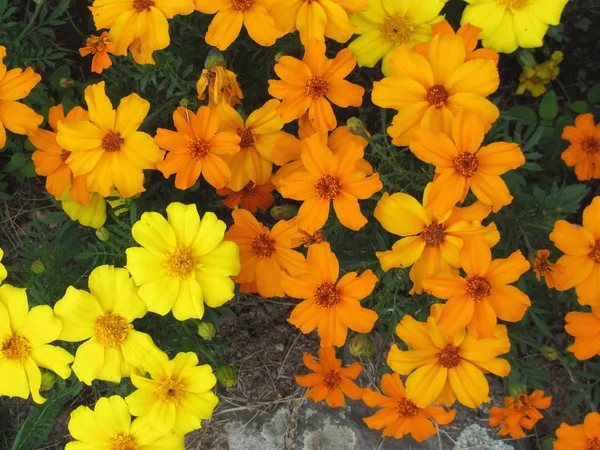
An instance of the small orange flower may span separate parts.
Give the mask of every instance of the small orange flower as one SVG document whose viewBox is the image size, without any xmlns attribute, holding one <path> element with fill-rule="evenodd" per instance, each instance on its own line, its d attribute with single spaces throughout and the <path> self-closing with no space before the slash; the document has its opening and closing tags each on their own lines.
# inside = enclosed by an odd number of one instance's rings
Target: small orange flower
<svg viewBox="0 0 600 450">
<path fill-rule="evenodd" d="M 595 125 L 593 116 L 590 112 L 578 116 L 575 120 L 575 126 L 566 126 L 561 136 L 562 139 L 569 141 L 570 146 L 560 155 L 568 167 L 575 167 L 575 174 L 580 181 L 600 178 L 600 123 Z"/>
<path fill-rule="evenodd" d="M 288 320 L 306 335 L 317 328 L 321 347 L 343 346 L 346 340 L 348 329 L 361 333 L 369 333 L 378 317 L 377 313 L 360 305 L 360 301 L 367 297 L 373 290 L 378 280 L 371 270 L 367 270 L 359 276 L 356 272 L 350 272 L 346 274 L 338 281 L 339 273 L 339 263 L 335 255 L 331 250 L 328 242 L 309 246 L 307 260 L 309 272 L 305 275 L 299 276 L 283 274 L 281 280 L 282 288 L 287 295 L 294 298 L 305 299 L 295 307 Z"/>
<path fill-rule="evenodd" d="M 176 131 L 158 128 L 154 141 L 159 147 L 168 150 L 166 158 L 157 164 L 157 168 L 167 178 L 175 172 L 175 186 L 179 189 L 185 190 L 194 185 L 201 174 L 208 183 L 217 189 L 223 188 L 231 178 L 231 171 L 221 156 L 233 154 L 239 151 L 240 136 L 235 133 L 227 132 L 218 132 L 220 122 L 218 112 L 206 106 L 201 106 L 196 114 L 183 107 L 178 107 L 173 116 Z"/>
<path fill-rule="evenodd" d="M 271 230 L 258 221 L 249 211 L 237 209 L 232 212 L 234 223 L 225 234 L 225 239 L 234 242 L 239 246 L 240 252 L 241 271 L 239 275 L 233 278 L 236 283 L 241 283 L 241 292 L 257 292 L 264 298 L 283 297 L 282 278 L 287 273 L 293 276 L 298 276 L 307 272 L 306 260 L 302 254 L 294 250 L 293 239 L 298 237 L 299 233 L 295 220 L 277 222 Z"/>
<path fill-rule="evenodd" d="M 587 414 L 582 424 L 571 426 L 563 422 L 556 432 L 557 439 L 553 444 L 555 450 L 596 450 L 600 449 L 600 414 L 594 412 Z"/>
<path fill-rule="evenodd" d="M 234 209 L 241 205 L 241 208 L 256 214 L 258 207 L 266 212 L 274 202 L 274 197 L 271 193 L 275 188 L 273 184 L 269 182 L 263 184 L 257 185 L 251 181 L 241 190 L 236 192 L 228 188 L 224 188 L 218 189 L 216 193 L 221 196 L 227 196 L 222 200 L 223 204 L 229 208 Z"/>
<path fill-rule="evenodd" d="M 446 411 L 440 406 L 429 406 L 422 408 L 418 407 L 413 399 L 408 397 L 400 376 L 396 373 L 382 375 L 381 388 L 384 394 L 368 390 L 363 393 L 363 402 L 372 408 L 377 407 L 382 408 L 373 415 L 363 419 L 369 428 L 379 430 L 384 429 L 382 437 L 393 437 L 398 440 L 409 433 L 416 441 L 421 442 L 438 432 L 433 422 L 442 425 L 448 424 L 454 420 L 457 410 Z"/>
<path fill-rule="evenodd" d="M 79 49 L 80 55 L 83 57 L 93 53 L 93 55 L 91 71 L 100 74 L 105 69 L 109 68 L 112 64 L 109 54 L 116 54 L 116 47 L 110 40 L 109 32 L 104 31 L 101 36 L 91 35 L 86 41 L 86 46 Z"/>
<path fill-rule="evenodd" d="M 306 398 L 312 399 L 316 403 L 325 400 L 328 406 L 332 408 L 345 407 L 345 395 L 353 400 L 360 400 L 363 393 L 363 389 L 356 385 L 352 380 L 356 379 L 362 371 L 362 367 L 358 362 L 354 362 L 348 367 L 342 367 L 342 361 L 336 358 L 334 347 L 326 347 L 318 350 L 319 362 L 316 361 L 313 356 L 308 353 L 304 353 L 303 358 L 304 365 L 315 373 L 304 375 L 299 375 L 295 376 L 296 382 L 301 386 L 310 388 L 306 394 Z"/>
<path fill-rule="evenodd" d="M 203 69 L 196 85 L 199 100 L 204 100 L 208 90 L 209 106 L 214 107 L 223 102 L 233 106 L 240 104 L 244 96 L 237 81 L 237 75 L 220 64 L 214 64 L 213 66 Z"/>
<path fill-rule="evenodd" d="M 501 436 L 510 435 L 514 439 L 522 438 L 526 436 L 522 429 L 532 430 L 535 425 L 544 416 L 537 410 L 550 408 L 552 396 L 544 397 L 544 392 L 540 390 L 536 390 L 528 396 L 525 394 L 519 394 L 516 398 L 512 397 L 504 397 L 504 408 L 497 407 L 493 406 L 490 410 L 489 426 L 494 427 L 503 424 L 497 434 Z"/>
<path fill-rule="evenodd" d="M 560 265 L 556 264 L 552 264 L 548 259 L 550 255 L 550 251 L 546 249 L 541 249 L 543 250 L 538 250 L 537 254 L 533 261 L 532 270 L 535 274 L 538 281 L 542 278 L 545 278 L 547 286 L 551 288 L 555 287 L 555 281 L 553 276 L 553 272 L 557 272 L 562 273 L 565 269 Z"/>
<path fill-rule="evenodd" d="M 569 312 L 565 317 L 566 324 L 565 329 L 568 334 L 574 337 L 574 343 L 567 349 L 574 354 L 577 359 L 582 360 L 586 360 L 600 354 L 600 307 L 594 306 L 591 312 Z"/>
<path fill-rule="evenodd" d="M 307 248 L 308 248 L 312 245 L 318 244 L 322 243 L 327 242 L 325 238 L 324 232 L 322 230 L 318 230 L 311 234 L 304 230 L 300 229 L 298 230 L 302 236 L 293 242 L 299 244 L 297 245 L 302 245 Z"/>
<path fill-rule="evenodd" d="M 308 111 L 310 122 L 319 133 L 336 128 L 337 121 L 330 102 L 343 108 L 351 106 L 361 106 L 365 88 L 345 80 L 356 66 L 356 58 L 349 49 L 343 49 L 331 61 L 325 57 L 326 43 L 312 40 L 305 46 L 305 53 L 302 61 L 290 56 L 283 56 L 275 66 L 274 70 L 281 80 L 269 80 L 269 94 L 274 97 L 283 100 L 278 110 L 285 123 L 298 119 Z"/>
</svg>

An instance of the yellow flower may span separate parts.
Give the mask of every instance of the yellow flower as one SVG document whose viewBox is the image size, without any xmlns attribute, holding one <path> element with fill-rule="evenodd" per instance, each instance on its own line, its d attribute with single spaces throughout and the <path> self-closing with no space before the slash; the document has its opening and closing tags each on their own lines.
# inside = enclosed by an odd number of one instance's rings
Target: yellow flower
<svg viewBox="0 0 600 450">
<path fill-rule="evenodd" d="M 126 269 L 103 265 L 94 269 L 89 277 L 88 284 L 90 292 L 69 287 L 63 298 L 56 303 L 54 310 L 64 324 L 59 339 L 69 342 L 87 341 L 78 346 L 73 367 L 73 371 L 79 380 L 89 385 L 96 379 L 119 383 L 122 377 L 128 377 L 133 371 L 142 368 L 142 358 L 149 353 L 159 351 L 148 334 L 136 331 L 131 324 L 136 319 L 143 317 L 147 311 L 145 304 L 138 296 L 133 282 Z"/>
<path fill-rule="evenodd" d="M 40 367 L 50 370 L 64 379 L 69 378 L 71 371 L 69 365 L 73 360 L 73 356 L 63 349 L 49 344 L 58 339 L 62 328 L 61 322 L 54 314 L 50 306 L 45 305 L 37 306 L 29 310 L 26 290 L 5 284 L 0 287 L 0 396 L 17 397 L 27 399 L 31 393 L 32 399 L 37 403 L 42 403 L 46 400 L 40 395 L 40 388 L 42 379 Z"/>
<path fill-rule="evenodd" d="M 465 8 L 461 20 L 461 25 L 469 23 L 483 30 L 480 35 L 484 47 L 493 49 L 503 53 L 513 53 L 518 47 L 529 48 L 541 47 L 549 25 L 558 25 L 563 10 L 568 0 L 465 0 L 469 5 Z"/>
<path fill-rule="evenodd" d="M 148 306 L 148 310 L 164 316 L 172 310 L 175 318 L 182 321 L 192 318 L 201 319 L 204 314 L 204 303 L 213 308 L 221 306 L 234 297 L 234 283 L 230 277 L 238 274 L 240 270 L 239 251 L 238 246 L 232 242 L 223 242 L 226 225 L 212 212 L 205 213 L 201 221 L 195 205 L 186 205 L 174 202 L 167 207 L 167 219 L 157 212 L 145 212 L 131 230 L 136 242 L 142 246 L 127 249 L 127 267 L 139 288 L 139 295 Z"/>
<path fill-rule="evenodd" d="M 559 51 L 555 51 L 549 60 L 534 66 L 525 66 L 519 79 L 520 83 L 514 95 L 521 95 L 528 91 L 532 94 L 533 97 L 538 97 L 542 95 L 547 91 L 546 86 L 557 77 L 560 72 L 559 65 L 562 61 L 564 57 L 563 53 Z"/>
<path fill-rule="evenodd" d="M 372 0 L 369 9 L 365 12 L 354 14 L 350 17 L 351 22 L 358 27 L 354 33 L 360 35 L 348 47 L 356 56 L 359 66 L 374 67 L 377 62 L 383 58 L 382 69 L 385 76 L 391 76 L 391 70 L 389 64 L 389 59 L 396 48 L 405 45 L 412 47 L 415 43 L 430 41 L 432 33 L 431 25 L 444 19 L 439 14 L 447 0 Z"/>
<path fill-rule="evenodd" d="M 75 440 L 66 444 L 65 450 L 81 450 L 85 449 L 104 450 L 152 450 L 159 449 L 181 450 L 185 449 L 183 436 L 172 435 L 166 436 L 153 429 L 146 420 L 138 418 L 132 421 L 128 407 L 123 398 L 117 395 L 106 398 L 100 398 L 96 404 L 93 410 L 86 406 L 80 406 L 71 413 L 68 428 L 71 435 Z"/>
<path fill-rule="evenodd" d="M 216 378 L 209 365 L 199 365 L 198 357 L 193 353 L 178 353 L 173 360 L 169 360 L 168 356 L 162 352 L 151 355 L 146 361 L 146 369 L 149 373 L 151 378 L 132 374 L 132 382 L 137 389 L 125 399 L 132 414 L 146 419 L 153 428 L 162 433 L 184 434 L 197 429 L 201 428 L 201 420 L 209 419 L 219 400 L 211 390 L 216 385 Z"/>
<path fill-rule="evenodd" d="M 107 218 L 106 209 L 106 203 L 103 197 L 96 193 L 90 193 L 90 202 L 86 205 L 79 204 L 71 197 L 70 189 L 65 189 L 61 198 L 61 206 L 70 219 L 78 222 L 82 225 L 97 229 L 103 226 Z"/>
<path fill-rule="evenodd" d="M 1 262 L 0 264 L 0 284 L 2 284 L 2 281 L 6 279 L 8 274 L 7 275 L 7 271 L 5 267 Z M 1 247 L 0 250 L 0 261 L 1 261 L 4 255 L 4 252 Z"/>
</svg>

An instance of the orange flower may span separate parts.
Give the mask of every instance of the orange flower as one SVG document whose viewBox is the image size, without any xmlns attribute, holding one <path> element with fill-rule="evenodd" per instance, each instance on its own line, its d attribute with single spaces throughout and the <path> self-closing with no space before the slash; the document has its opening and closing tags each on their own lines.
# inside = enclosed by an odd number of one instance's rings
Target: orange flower
<svg viewBox="0 0 600 450">
<path fill-rule="evenodd" d="M 466 273 L 466 277 L 445 273 L 438 274 L 423 280 L 424 290 L 441 299 L 447 299 L 441 310 L 437 323 L 441 329 L 452 335 L 465 327 L 477 338 L 490 338 L 494 335 L 498 318 L 508 322 L 520 321 L 531 304 L 529 297 L 517 288 L 509 285 L 517 281 L 521 275 L 529 269 L 530 265 L 519 250 L 511 254 L 508 258 L 492 260 L 491 250 L 481 235 L 476 235 L 465 241 L 460 253 L 460 265 Z"/>
<path fill-rule="evenodd" d="M 208 91 L 209 102 L 209 106 L 214 107 L 223 102 L 233 106 L 240 104 L 244 96 L 237 81 L 237 75 L 219 64 L 215 64 L 210 67 L 203 69 L 196 85 L 198 95 L 198 99 L 203 100 L 206 98 L 206 91 Z"/>
<path fill-rule="evenodd" d="M 228 188 L 224 188 L 218 189 L 216 193 L 221 196 L 227 196 L 222 200 L 223 204 L 229 208 L 234 209 L 241 205 L 241 208 L 256 214 L 258 207 L 266 212 L 274 202 L 274 197 L 271 193 L 275 188 L 273 184 L 269 182 L 260 185 L 256 185 L 251 181 L 241 190 L 236 192 Z"/>
<path fill-rule="evenodd" d="M 285 123 L 298 119 L 308 110 L 310 122 L 317 131 L 322 132 L 336 128 L 337 121 L 329 101 L 343 108 L 351 106 L 361 106 L 365 88 L 349 82 L 343 79 L 350 74 L 356 65 L 356 58 L 349 49 L 343 49 L 331 60 L 326 58 L 325 53 L 326 48 L 324 43 L 312 39 L 305 47 L 305 53 L 302 61 L 290 56 L 282 56 L 273 69 L 282 80 L 269 80 L 269 94 L 283 101 L 277 110 Z"/>
<path fill-rule="evenodd" d="M 79 49 L 80 55 L 83 57 L 93 53 L 92 67 L 91 71 L 100 74 L 106 69 L 113 65 L 108 53 L 113 54 L 116 52 L 116 47 L 110 40 L 109 33 L 105 31 L 101 36 L 91 35 L 86 41 L 86 46 Z"/>
<path fill-rule="evenodd" d="M 58 122 L 71 124 L 83 120 L 89 120 L 89 115 L 83 108 L 76 106 L 65 116 L 62 104 L 49 109 L 48 122 L 53 131 L 39 129 L 32 133 L 28 137 L 36 149 L 32 156 L 37 175 L 46 176 L 46 189 L 55 199 L 60 200 L 66 188 L 71 184 L 70 195 L 76 203 L 84 205 L 90 204 L 90 195 L 86 188 L 85 176 L 75 177 L 66 162 L 71 153 L 63 149 L 56 141 Z"/>
<path fill-rule="evenodd" d="M 328 147 L 320 142 L 317 134 L 301 142 L 302 150 L 301 159 L 304 169 L 291 174 L 280 180 L 279 192 L 286 198 L 303 201 L 298 213 L 299 226 L 310 232 L 323 227 L 329 216 L 331 201 L 341 225 L 353 230 L 360 230 L 368 221 L 361 212 L 358 199 L 367 199 L 383 188 L 378 174 L 367 176 L 356 168 L 357 163 L 363 156 L 363 150 L 351 140 L 347 140 L 347 145 L 345 149 L 334 155 Z"/>
<path fill-rule="evenodd" d="M 239 35 L 243 24 L 251 39 L 262 46 L 271 46 L 282 34 L 282 30 L 275 22 L 270 12 L 280 0 L 194 0 L 196 10 L 206 14 L 216 14 L 209 26 L 205 37 L 206 43 L 223 51 L 229 47 Z"/>
<path fill-rule="evenodd" d="M 226 132 L 218 132 L 220 121 L 218 112 L 202 105 L 195 114 L 186 108 L 180 106 L 173 114 L 173 119 L 176 131 L 159 128 L 154 141 L 159 147 L 168 150 L 167 156 L 163 161 L 159 162 L 157 167 L 166 178 L 175 173 L 175 186 L 179 189 L 185 190 L 194 185 L 201 174 L 209 184 L 217 189 L 223 188 L 231 179 L 231 171 L 221 155 L 230 155 L 239 151 L 240 136 L 236 133 Z"/>
<path fill-rule="evenodd" d="M 463 239 L 476 232 L 484 232 L 487 244 L 492 247 L 499 241 L 500 237 L 494 222 L 484 228 L 481 223 L 489 214 L 491 209 L 488 205 L 478 202 L 468 207 L 455 207 L 441 216 L 433 212 L 427 199 L 431 186 L 431 182 L 426 186 L 422 205 L 414 198 L 405 193 L 383 194 L 374 211 L 374 216 L 388 232 L 401 236 L 403 238 L 395 242 L 391 250 L 375 253 L 385 273 L 392 268 L 404 268 L 412 266 L 409 276 L 414 284 L 410 292 L 420 294 L 423 290 L 423 279 L 441 273 L 457 274 L 460 266 L 459 251 L 463 244 Z"/>
<path fill-rule="evenodd" d="M 487 59 L 466 60 L 465 43 L 460 36 L 441 33 L 432 38 L 426 57 L 404 45 L 394 52 L 390 60 L 393 76 L 374 83 L 372 98 L 374 104 L 384 108 L 391 108 L 399 110 L 387 131 L 393 139 L 393 143 L 399 146 L 408 145 L 415 130 L 419 125 L 434 132 L 442 132 L 449 135 L 452 129 L 452 119 L 462 110 L 478 110 L 484 119 L 484 127 L 487 132 L 499 115 L 499 109 L 485 97 L 493 93 L 499 86 L 498 70 L 494 61 Z"/>
<path fill-rule="evenodd" d="M 406 314 L 396 329 L 396 334 L 411 350 L 401 351 L 395 343 L 388 354 L 387 364 L 397 373 L 408 375 L 406 382 L 406 396 L 415 402 L 416 406 L 424 408 L 435 402 L 449 407 L 457 400 L 466 407 L 474 408 L 490 400 L 488 382 L 484 374 L 489 372 L 502 377 L 507 376 L 510 370 L 510 364 L 505 360 L 496 357 L 509 351 L 510 345 L 506 327 L 498 324 L 494 330 L 494 337 L 487 339 L 478 339 L 463 328 L 454 335 L 449 335 L 439 327 L 438 321 L 441 310 L 440 303 L 431 306 L 431 313 L 426 323 L 416 321 L 413 317 Z"/>
<path fill-rule="evenodd" d="M 578 116 L 575 120 L 575 126 L 566 126 L 561 136 L 562 139 L 569 141 L 570 145 L 560 156 L 568 167 L 575 167 L 575 174 L 580 181 L 600 178 L 600 123 L 596 125 L 592 113 L 586 113 Z"/>
<path fill-rule="evenodd" d="M 6 55 L 6 48 L 0 45 L 0 150 L 6 145 L 6 129 L 16 134 L 26 135 L 36 130 L 39 125 L 43 122 L 44 118 L 28 106 L 17 101 L 28 96 L 31 91 L 41 80 L 41 76 L 37 74 L 29 67 L 24 70 L 17 68 L 9 71 L 3 61 Z"/>
<path fill-rule="evenodd" d="M 442 214 L 459 202 L 463 202 L 470 189 L 481 202 L 492 206 L 493 213 L 511 203 L 513 198 L 504 182 L 500 176 L 510 170 L 518 168 L 525 163 L 525 157 L 517 144 L 501 142 L 494 143 L 480 148 L 485 135 L 485 125 L 478 112 L 471 110 L 458 113 L 452 122 L 451 137 L 428 129 L 420 128 L 416 130 L 410 144 L 410 150 L 422 161 L 435 165 L 436 176 L 429 197 L 433 209 Z"/>
<path fill-rule="evenodd" d="M 294 240 L 293 242 L 308 248 L 312 245 L 320 244 L 326 242 L 327 242 L 324 232 L 322 230 L 318 230 L 311 234 L 304 230 L 300 229 L 298 230 L 302 236 Z"/>
<path fill-rule="evenodd" d="M 361 333 L 369 333 L 378 317 L 377 313 L 361 306 L 360 301 L 367 297 L 373 290 L 378 280 L 371 270 L 367 270 L 359 276 L 356 272 L 347 273 L 338 282 L 339 272 L 339 263 L 335 255 L 331 250 L 328 242 L 309 246 L 307 259 L 308 267 L 308 274 L 301 276 L 283 274 L 281 280 L 282 288 L 287 295 L 294 298 L 305 299 L 295 307 L 288 320 L 305 334 L 310 333 L 316 328 L 320 337 L 320 343 L 321 347 L 343 346 L 346 340 L 348 329 Z"/>
<path fill-rule="evenodd" d="M 363 401 L 370 407 L 382 407 L 373 415 L 363 419 L 369 428 L 379 430 L 384 429 L 382 437 L 393 437 L 398 440 L 409 433 L 415 440 L 421 442 L 438 432 L 433 422 L 442 425 L 448 424 L 454 420 L 456 411 L 452 410 L 447 412 L 441 406 L 429 406 L 422 408 L 416 406 L 414 399 L 408 397 L 400 376 L 396 373 L 392 374 L 384 374 L 381 379 L 381 387 L 384 394 L 368 390 L 363 394 Z"/>
<path fill-rule="evenodd" d="M 592 308 L 592 312 L 569 312 L 565 317 L 566 324 L 565 329 L 567 333 L 575 338 L 573 344 L 567 349 L 574 354 L 577 359 L 582 360 L 586 360 L 600 354 L 600 309 L 597 305 Z"/>
<path fill-rule="evenodd" d="M 556 432 L 557 439 L 553 444 L 555 450 L 596 450 L 600 449 L 600 414 L 594 412 L 587 414 L 582 424 L 571 426 L 563 422 Z"/>
<path fill-rule="evenodd" d="M 550 239 L 564 254 L 556 263 L 564 268 L 563 272 L 555 274 L 556 289 L 563 291 L 575 287 L 579 303 L 583 305 L 594 305 L 600 302 L 600 291 L 598 287 L 600 278 L 600 196 L 596 196 L 583 212 L 583 226 L 574 225 L 562 220 L 557 221 L 550 235 Z"/>
<path fill-rule="evenodd" d="M 522 428 L 532 430 L 535 425 L 544 416 L 537 410 L 550 408 L 552 396 L 544 397 L 544 392 L 540 390 L 536 390 L 528 396 L 525 394 L 519 394 L 516 398 L 512 397 L 504 397 L 504 408 L 497 407 L 493 406 L 490 410 L 489 426 L 494 427 L 503 424 L 497 434 L 501 436 L 510 435 L 514 439 L 522 438 L 526 436 Z"/>
<path fill-rule="evenodd" d="M 553 272 L 557 272 L 561 273 L 564 272 L 564 268 L 560 265 L 556 264 L 552 264 L 548 259 L 550 254 L 550 251 L 546 249 L 541 249 L 543 250 L 538 250 L 537 254 L 533 261 L 532 270 L 535 274 L 538 281 L 542 278 L 545 278 L 547 286 L 551 288 L 555 287 L 555 281 L 553 276 Z"/>
<path fill-rule="evenodd" d="M 308 270 L 304 256 L 298 252 L 291 249 L 295 247 L 291 241 L 299 235 L 295 220 L 277 222 L 271 230 L 258 221 L 249 211 L 237 209 L 232 212 L 234 223 L 225 234 L 225 239 L 234 242 L 239 246 L 240 252 L 241 271 L 239 275 L 233 278 L 236 283 L 241 283 L 241 292 L 257 292 L 264 298 L 283 297 L 282 278 L 287 273 L 295 276 L 303 274 Z"/>
<path fill-rule="evenodd" d="M 301 386 L 310 388 L 306 394 L 306 398 L 312 399 L 316 403 L 325 400 L 328 406 L 332 408 L 341 407 L 345 407 L 345 402 L 344 395 L 353 400 L 360 400 L 363 393 L 363 389 L 356 385 L 352 380 L 356 379 L 362 371 L 362 367 L 358 362 L 354 362 L 348 367 L 342 367 L 342 361 L 336 358 L 334 347 L 326 347 L 318 350 L 319 362 L 316 361 L 313 356 L 308 353 L 304 353 L 303 358 L 304 365 L 314 373 L 295 376 L 296 383 Z"/>
<path fill-rule="evenodd" d="M 123 98 L 115 111 L 105 91 L 105 83 L 103 81 L 85 88 L 85 98 L 89 112 L 89 120 L 70 123 L 59 122 L 56 140 L 60 146 L 71 153 L 66 161 L 75 176 L 86 175 L 86 185 L 89 192 L 96 192 L 105 197 L 109 196 L 116 186 L 122 196 L 128 198 L 145 191 L 143 184 L 144 180 L 143 169 L 155 169 L 158 161 L 162 160 L 164 152 L 155 145 L 151 136 L 143 132 L 137 131 L 149 111 L 150 103 L 135 94 Z"/>
</svg>

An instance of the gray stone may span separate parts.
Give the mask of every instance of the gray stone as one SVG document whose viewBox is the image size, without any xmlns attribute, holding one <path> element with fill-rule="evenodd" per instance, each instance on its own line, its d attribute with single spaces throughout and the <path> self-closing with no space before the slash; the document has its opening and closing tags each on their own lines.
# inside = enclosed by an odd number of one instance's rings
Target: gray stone
<svg viewBox="0 0 600 450">
<path fill-rule="evenodd" d="M 495 440 L 490 434 L 488 429 L 482 427 L 476 424 L 472 424 L 464 429 L 460 434 L 456 440 L 456 444 L 454 450 L 474 449 L 489 450 L 514 450 L 514 447 L 499 440 Z"/>
</svg>

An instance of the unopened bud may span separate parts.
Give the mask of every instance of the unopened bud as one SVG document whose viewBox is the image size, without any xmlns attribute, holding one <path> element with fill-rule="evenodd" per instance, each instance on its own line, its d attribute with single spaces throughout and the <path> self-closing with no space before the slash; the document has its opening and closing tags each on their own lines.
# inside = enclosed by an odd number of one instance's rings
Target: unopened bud
<svg viewBox="0 0 600 450">
<path fill-rule="evenodd" d="M 274 59 L 275 63 L 278 63 L 283 55 L 284 57 L 285 55 L 285 53 L 280 51 L 274 55 Z"/>
<path fill-rule="evenodd" d="M 185 108 L 189 108 L 188 107 L 190 103 L 190 102 L 187 98 L 183 97 L 179 102 L 179 105 Z"/>
<path fill-rule="evenodd" d="M 277 220 L 286 220 L 290 219 L 296 215 L 298 210 L 296 207 L 290 204 L 286 204 L 282 205 L 272 207 L 270 213 L 273 218 Z"/>
<path fill-rule="evenodd" d="M 106 242 L 110 239 L 110 232 L 106 227 L 102 227 L 96 230 L 96 234 L 97 238 L 101 241 Z"/>
<path fill-rule="evenodd" d="M 540 348 L 541 353 L 550 361 L 554 361 L 560 358 L 560 354 L 559 353 L 555 348 L 548 346 L 544 346 Z"/>
<path fill-rule="evenodd" d="M 365 134 L 365 128 L 364 124 L 360 119 L 355 117 L 352 117 L 347 120 L 346 124 L 348 129 L 352 134 L 362 136 Z"/>
<path fill-rule="evenodd" d="M 525 67 L 533 67 L 537 65 L 537 62 L 531 51 L 521 48 L 517 53 L 517 59 L 522 66 Z"/>
<path fill-rule="evenodd" d="M 56 381 L 56 375 L 53 373 L 49 371 L 44 371 L 41 378 L 41 382 L 40 391 L 47 391 L 53 388 Z"/>
<path fill-rule="evenodd" d="M 523 384 L 520 380 L 519 380 L 514 379 L 509 382 L 509 395 L 514 398 L 516 398 L 521 394 L 525 392 L 525 388 Z"/>
<path fill-rule="evenodd" d="M 74 80 L 70 78 L 61 78 L 59 81 L 59 86 L 62 88 L 68 88 L 72 87 L 75 83 L 75 80 Z"/>
<path fill-rule="evenodd" d="M 45 267 L 42 261 L 41 260 L 37 260 L 32 262 L 31 267 L 32 272 L 36 274 L 40 274 L 44 272 L 45 271 Z"/>
<path fill-rule="evenodd" d="M 203 339 L 207 341 L 211 341 L 215 336 L 216 334 L 216 330 L 214 326 L 211 322 L 202 322 L 198 325 L 197 329 L 198 335 Z"/>
<path fill-rule="evenodd" d="M 216 376 L 220 383 L 227 388 L 231 388 L 235 384 L 237 377 L 235 370 L 230 365 L 222 364 L 217 367 L 216 372 Z"/>
<path fill-rule="evenodd" d="M 204 68 L 209 69 L 213 68 L 217 66 L 221 66 L 226 67 L 225 59 L 223 55 L 219 50 L 215 49 L 211 49 L 211 50 L 205 60 Z"/>
<path fill-rule="evenodd" d="M 351 339 L 349 346 L 349 350 L 352 355 L 357 357 L 362 356 L 371 357 L 373 350 L 373 342 L 371 338 L 368 334 L 358 334 Z"/>
</svg>

